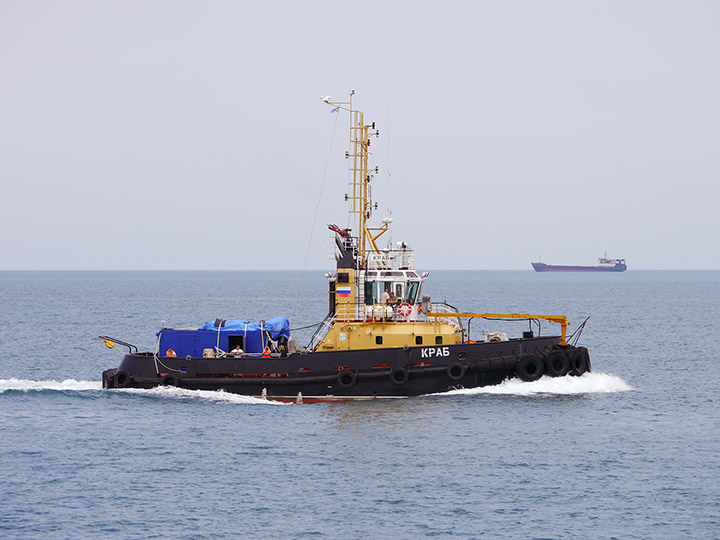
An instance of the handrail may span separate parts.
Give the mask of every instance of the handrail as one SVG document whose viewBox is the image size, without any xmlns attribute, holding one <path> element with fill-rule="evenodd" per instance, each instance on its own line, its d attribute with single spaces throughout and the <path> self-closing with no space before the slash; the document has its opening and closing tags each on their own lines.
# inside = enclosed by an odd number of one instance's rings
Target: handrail
<svg viewBox="0 0 720 540">
<path fill-rule="evenodd" d="M 524 314 L 499 314 L 477 313 L 462 313 L 458 312 L 453 314 L 454 317 L 463 318 L 471 318 L 500 319 L 513 319 L 520 320 L 543 319 L 553 323 L 557 323 L 561 325 L 561 338 L 560 345 L 567 345 L 566 338 L 567 327 L 569 323 L 566 316 L 562 315 L 546 315 Z M 434 312 L 430 312 L 426 314 L 429 317 L 441 317 L 446 316 L 444 313 Z"/>
<path fill-rule="evenodd" d="M 138 347 L 124 341 L 104 335 L 100 335 L 99 337 L 105 344 L 109 348 L 114 348 L 115 345 L 120 345 L 128 348 L 129 353 L 133 355 L 133 349 L 135 349 L 135 353 L 139 352 L 138 351 Z"/>
<path fill-rule="evenodd" d="M 311 337 L 310 341 L 308 345 L 307 349 L 311 350 L 315 350 L 317 346 L 321 343 L 330 330 L 332 326 L 330 323 L 334 318 L 332 314 L 328 314 L 322 322 L 318 326 Z"/>
<path fill-rule="evenodd" d="M 411 304 L 401 299 L 395 304 L 375 302 L 367 305 L 362 299 L 357 299 L 353 303 L 336 303 L 334 315 L 334 320 L 341 322 L 366 322 L 373 321 L 381 323 L 390 322 L 400 322 L 405 323 L 414 322 L 429 321 L 430 317 L 423 313 L 421 303 Z M 448 321 L 452 324 L 458 324 L 458 316 L 457 309 L 446 303 L 432 303 L 430 311 L 434 312 L 435 316 Z M 411 306 L 411 316 L 400 315 L 398 308 L 405 303 Z"/>
</svg>

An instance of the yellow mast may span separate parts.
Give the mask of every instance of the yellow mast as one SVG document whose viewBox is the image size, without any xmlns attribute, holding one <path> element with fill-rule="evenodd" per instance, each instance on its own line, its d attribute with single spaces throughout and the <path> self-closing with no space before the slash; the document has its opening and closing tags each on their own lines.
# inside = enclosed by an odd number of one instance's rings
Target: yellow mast
<svg viewBox="0 0 720 540">
<path fill-rule="evenodd" d="M 370 184 L 373 174 L 377 173 L 377 167 L 371 171 L 369 167 L 369 155 L 370 137 L 379 135 L 374 123 L 365 125 L 363 112 L 353 109 L 352 99 L 355 91 L 351 91 L 349 102 L 333 102 L 329 96 L 322 98 L 324 102 L 338 109 L 346 110 L 350 113 L 351 121 L 350 137 L 351 149 L 346 155 L 347 159 L 352 159 L 350 170 L 349 188 L 345 198 L 349 203 L 349 213 L 356 216 L 358 243 L 358 264 L 361 269 L 365 266 L 368 252 L 380 253 L 376 241 L 389 227 L 388 222 L 377 228 L 372 228 L 367 225 L 373 209 L 378 205 L 373 205 L 370 195 Z"/>
</svg>

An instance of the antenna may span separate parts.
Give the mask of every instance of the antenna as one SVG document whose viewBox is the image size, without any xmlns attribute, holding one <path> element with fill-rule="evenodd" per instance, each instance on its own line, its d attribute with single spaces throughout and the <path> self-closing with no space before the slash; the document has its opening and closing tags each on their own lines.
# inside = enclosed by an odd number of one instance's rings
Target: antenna
<svg viewBox="0 0 720 540">
<path fill-rule="evenodd" d="M 385 223 L 382 227 L 376 228 L 368 226 L 368 221 L 377 206 L 372 200 L 370 186 L 373 176 L 379 171 L 377 167 L 370 169 L 369 164 L 371 137 L 379 137 L 379 132 L 376 128 L 375 123 L 366 124 L 362 112 L 353 108 L 353 96 L 355 92 L 351 89 L 349 101 L 343 102 L 334 102 L 324 96 L 322 100 L 330 106 L 350 112 L 351 119 L 350 140 L 350 149 L 346 155 L 349 161 L 349 184 L 346 198 L 349 208 L 349 221 L 353 216 L 357 219 L 358 249 L 358 256 L 357 260 L 358 268 L 364 268 L 366 264 L 366 256 L 368 252 L 381 253 L 375 241 L 388 229 L 389 224 Z"/>
<path fill-rule="evenodd" d="M 388 123 L 387 134 L 387 175 L 388 189 L 387 187 L 388 195 L 388 217 L 391 224 L 392 220 L 392 186 L 391 179 L 392 181 L 391 164 L 390 137 L 391 130 L 390 99 L 388 96 L 387 103 L 387 119 Z M 390 228 L 389 233 L 389 244 L 392 245 L 392 232 Z"/>
</svg>

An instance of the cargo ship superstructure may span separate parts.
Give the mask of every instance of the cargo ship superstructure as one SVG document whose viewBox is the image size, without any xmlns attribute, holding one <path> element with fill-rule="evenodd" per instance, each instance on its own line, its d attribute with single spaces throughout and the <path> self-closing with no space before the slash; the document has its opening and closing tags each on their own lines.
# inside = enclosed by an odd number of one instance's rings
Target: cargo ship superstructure
<svg viewBox="0 0 720 540">
<path fill-rule="evenodd" d="M 598 264 L 594 266 L 560 265 L 551 265 L 540 262 L 531 262 L 533 269 L 537 272 L 624 272 L 627 268 L 626 259 L 609 259 L 606 251 L 603 257 L 598 258 Z"/>
</svg>

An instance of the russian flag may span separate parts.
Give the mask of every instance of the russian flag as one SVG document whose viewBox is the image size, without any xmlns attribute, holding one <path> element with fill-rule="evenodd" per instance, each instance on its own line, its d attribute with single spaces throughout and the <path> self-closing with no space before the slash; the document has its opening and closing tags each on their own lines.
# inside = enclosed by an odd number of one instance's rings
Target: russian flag
<svg viewBox="0 0 720 540">
<path fill-rule="evenodd" d="M 337 296 L 340 297 L 350 297 L 351 293 L 351 288 L 349 287 L 338 287 L 337 290 Z"/>
</svg>

